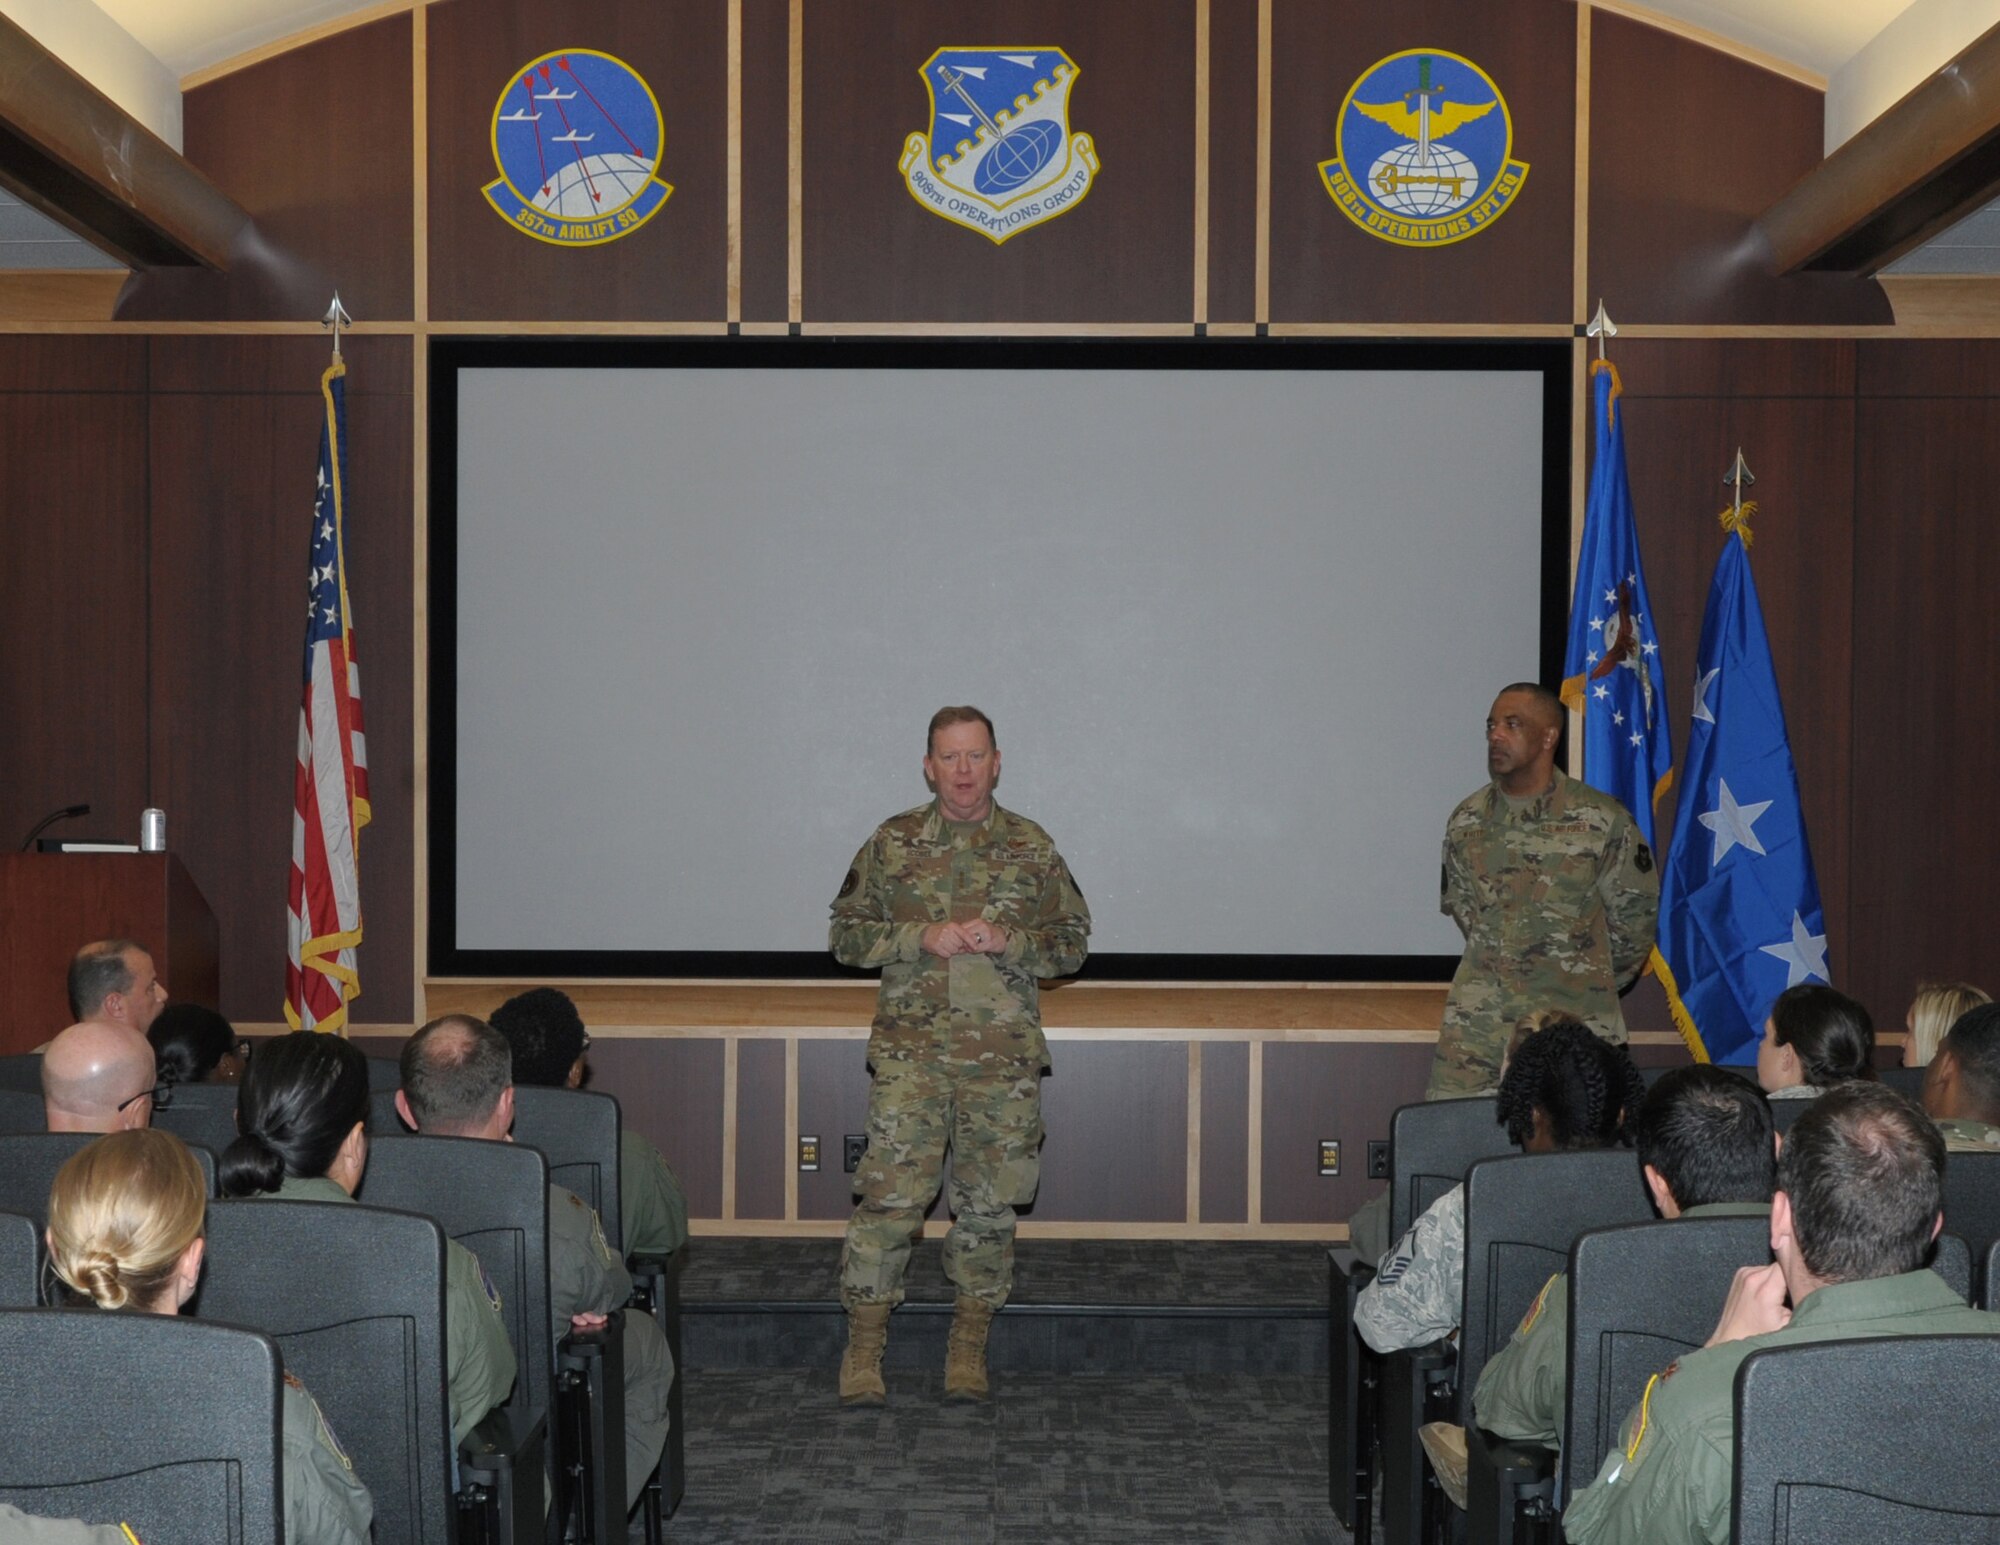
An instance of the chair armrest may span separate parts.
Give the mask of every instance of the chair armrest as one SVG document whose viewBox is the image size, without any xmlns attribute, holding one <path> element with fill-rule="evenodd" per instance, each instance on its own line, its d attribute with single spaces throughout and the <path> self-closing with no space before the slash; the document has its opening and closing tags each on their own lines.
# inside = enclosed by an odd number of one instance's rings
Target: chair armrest
<svg viewBox="0 0 2000 1545">
<path fill-rule="evenodd" d="M 1526 1534 L 1516 1525 L 1524 1519 L 1544 1524 L 1553 1518 L 1552 1497 L 1558 1454 L 1554 1448 L 1534 1443 L 1505 1440 L 1475 1426 L 1466 1431 L 1468 1466 L 1467 1481 L 1468 1545 L 1511 1545 Z"/>
<path fill-rule="evenodd" d="M 487 1515 L 490 1526 L 485 1532 L 487 1539 L 524 1545 L 541 1540 L 545 1532 L 546 1412 L 522 1413 L 498 1407 L 479 1422 L 462 1440 L 458 1451 L 462 1506 L 468 1492 L 485 1494 L 475 1505 Z"/>
</svg>

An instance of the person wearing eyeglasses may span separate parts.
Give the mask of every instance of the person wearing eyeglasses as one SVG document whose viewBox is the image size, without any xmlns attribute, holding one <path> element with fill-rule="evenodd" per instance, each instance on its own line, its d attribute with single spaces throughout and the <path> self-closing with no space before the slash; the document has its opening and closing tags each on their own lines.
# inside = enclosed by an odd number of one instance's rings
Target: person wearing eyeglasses
<svg viewBox="0 0 2000 1545">
<path fill-rule="evenodd" d="M 150 1126 L 153 1110 L 170 1099 L 170 1091 L 157 1083 L 153 1048 L 144 1035 L 129 1028 L 94 1020 L 78 1023 L 58 1034 L 43 1054 L 41 1073 L 47 1129 L 51 1132 L 106 1133 Z"/>
<path fill-rule="evenodd" d="M 240 1082 L 252 1051 L 248 1040 L 240 1037 L 227 1019 L 214 1010 L 198 1004 L 177 1001 L 164 1008 L 146 1032 L 154 1051 L 159 1083 L 168 1084 L 216 1083 L 234 1085 Z"/>
</svg>

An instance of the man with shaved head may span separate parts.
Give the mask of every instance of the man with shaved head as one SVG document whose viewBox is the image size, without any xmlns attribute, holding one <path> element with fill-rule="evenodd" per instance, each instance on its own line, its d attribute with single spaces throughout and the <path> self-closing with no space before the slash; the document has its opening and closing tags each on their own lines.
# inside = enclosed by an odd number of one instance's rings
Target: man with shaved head
<svg viewBox="0 0 2000 1545">
<path fill-rule="evenodd" d="M 151 1045 L 143 1035 L 119 1025 L 86 1020 L 63 1031 L 50 1043 L 43 1056 L 41 1071 L 47 1129 L 51 1132 L 106 1133 L 151 1125 L 156 1068 Z"/>
<path fill-rule="evenodd" d="M 166 985 L 159 980 L 153 959 L 148 952 L 130 939 L 109 939 L 86 944 L 73 956 L 67 976 L 71 1011 L 77 1021 L 92 1021 L 127 1027 L 143 1037 L 167 1000 Z"/>
<path fill-rule="evenodd" d="M 1441 909 L 1457 923 L 1467 943 L 1450 990 L 1426 1097 L 1436 1099 L 1483 1093 L 1496 1087 L 1508 1037 L 1517 1023 L 1534 1012 L 1555 1011 L 1577 1018 L 1614 1043 L 1626 1039 L 1617 994 L 1636 977 L 1654 943 L 1659 887 L 1654 861 L 1630 814 L 1618 801 L 1566 776 L 1554 764 L 1565 713 L 1556 694 L 1537 684 L 1519 681 L 1502 689 L 1486 720 L 1488 784 L 1457 806 L 1448 821 L 1443 853 Z"/>
</svg>

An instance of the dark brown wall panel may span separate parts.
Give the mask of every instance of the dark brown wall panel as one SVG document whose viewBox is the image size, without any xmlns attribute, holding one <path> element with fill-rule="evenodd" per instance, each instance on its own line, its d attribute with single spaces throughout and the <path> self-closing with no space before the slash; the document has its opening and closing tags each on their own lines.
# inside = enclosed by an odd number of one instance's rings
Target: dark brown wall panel
<svg viewBox="0 0 2000 1545">
<path fill-rule="evenodd" d="M 325 344 L 310 338 L 163 338 L 154 344 L 156 382 L 207 381 L 204 391 L 155 390 L 151 401 L 152 555 L 151 691 L 155 802 L 168 810 L 170 840 L 217 913 L 222 945 L 222 1012 L 237 1020 L 279 1019 L 284 983 L 285 913 L 303 634 L 300 558 L 307 552 Z M 360 955 L 362 994 L 352 1010 L 358 1022 L 405 1022 L 413 1015 L 411 864 L 411 422 L 408 342 L 361 339 L 350 351 L 348 552 L 369 740 L 374 821 L 361 835 L 362 900 L 366 932 Z"/>
<path fill-rule="evenodd" d="M 1021 0 L 996 21 L 936 0 L 815 0 L 805 9 L 804 140 L 804 308 L 808 321 L 1185 321 L 1192 315 L 1193 5 L 1187 0 L 1101 0 L 1087 8 L 1052 0 Z M 1069 128 L 1092 136 L 1103 169 L 1082 203 L 995 246 L 986 236 L 926 211 L 906 189 L 897 163 L 908 136 L 928 129 L 929 98 L 918 71 L 940 46 L 1062 47 L 1080 68 L 1069 102 Z"/>
<path fill-rule="evenodd" d="M 1823 94 L 1669 32 L 1599 10 L 1592 21 L 1589 265 L 1590 295 L 1604 297 L 1615 320 L 1653 323 L 1890 323 L 1894 318 L 1876 282 L 1835 275 L 1773 276 L 1766 251 L 1750 230 L 1755 219 L 1823 158 Z"/>
<path fill-rule="evenodd" d="M 1030 1215 L 1039 1220 L 1181 1221 L 1186 1212 L 1187 1057 L 1185 1043 L 1114 1042 L 1058 1042 L 1053 1049 L 1053 1071 L 1043 1080 L 1043 1112 L 1048 1134 L 1044 1149 L 1041 1190 Z"/>
<path fill-rule="evenodd" d="M 42 394 L 85 392 L 141 392 L 146 387 L 148 341 L 134 336 L 0 335 L 0 392 Z"/>
<path fill-rule="evenodd" d="M 1371 0 L 1277 0 L 1274 10 L 1272 97 L 1271 307 L 1272 321 L 1563 322 L 1570 320 L 1574 166 L 1574 90 L 1577 7 L 1568 0 L 1523 0 L 1505 7 L 1469 6 L 1449 0 L 1383 5 Z M 1529 175 L 1513 206 L 1487 229 L 1454 244 L 1419 250 L 1383 241 L 1357 228 L 1329 197 L 1317 167 L 1337 154 L 1336 133 L 1342 104 L 1352 84 L 1380 59 L 1425 46 L 1468 57 L 1495 81 L 1515 120 L 1512 159 L 1528 163 Z"/>
<path fill-rule="evenodd" d="M 370 321 L 410 318 L 413 304 L 413 208 L 412 19 L 403 14 L 344 31 L 237 71 L 184 95 L 184 154 L 252 215 L 255 229 L 239 247 L 226 274 L 164 269 L 137 276 L 120 299 L 120 319 L 197 318 L 303 320 L 320 316 L 336 288 L 354 317 Z"/>
<path fill-rule="evenodd" d="M 1393 1110 L 1421 1098 L 1433 1051 L 1429 1043 L 1268 1043 L 1263 1050 L 1263 1104 L 1262 1221 L 1266 1223 L 1341 1223 L 1382 1184 L 1366 1179 L 1366 1142 L 1388 1137 Z M 1317 1172 L 1317 1143 L 1325 1137 L 1342 1141 L 1342 1174 L 1324 1178 Z"/>
<path fill-rule="evenodd" d="M 785 321 L 788 316 L 789 206 L 789 7 L 786 0 L 742 0 L 741 269 L 741 319 L 748 321 Z"/>
<path fill-rule="evenodd" d="M 799 1217 L 817 1219 L 845 1219 L 853 1209 L 852 1177 L 842 1169 L 842 1138 L 847 1134 L 864 1134 L 870 1081 L 866 1060 L 866 1042 L 801 1040 L 799 1070 L 799 1131 L 819 1135 L 822 1142 L 821 1171 L 799 1175 Z"/>
<path fill-rule="evenodd" d="M 1212 0 L 1210 16 L 1209 223 L 1209 321 L 1245 322 L 1254 321 L 1258 91 L 1257 82 L 1257 6 L 1254 0 Z"/>
<path fill-rule="evenodd" d="M 723 0 L 569 0 L 455 0 L 430 8 L 428 26 L 430 313 L 438 320 L 720 320 L 726 307 L 726 10 Z M 665 132 L 660 175 L 675 191 L 641 229 L 604 245 L 562 249 L 519 232 L 493 209 L 480 190 L 499 176 L 492 149 L 493 108 L 503 89 L 532 59 L 562 47 L 592 49 L 621 59 L 645 78 L 659 102 Z"/>
<path fill-rule="evenodd" d="M 658 1145 L 682 1182 L 692 1217 L 716 1218 L 721 1216 L 723 1044 L 722 1039 L 615 1039 L 597 1038 L 589 1053 L 590 1078 L 587 1087 L 614 1094 L 620 1101 L 622 1123 Z"/>
<path fill-rule="evenodd" d="M 1619 369 L 1624 396 L 1631 398 L 1685 397 L 1723 399 L 1750 397 L 1848 397 L 1856 390 L 1858 345 L 1850 339 L 1634 339 L 1618 338 L 1609 353 Z"/>
<path fill-rule="evenodd" d="M 1200 1207 L 1202 1223 L 1247 1222 L 1248 1130 L 1248 1043 L 1239 1042 L 1206 1042 L 1202 1048 Z"/>
<path fill-rule="evenodd" d="M 736 1189 L 736 1217 L 750 1219 L 782 1219 L 784 1215 L 784 1168 L 796 1162 L 794 1135 L 783 1131 L 785 1100 L 785 1045 L 781 1040 L 743 1039 L 738 1046 Z"/>
<path fill-rule="evenodd" d="M 1868 341 L 1858 344 L 1858 390 L 1864 398 L 1955 397 L 2000 397 L 2000 339 L 1962 339 L 1926 341 Z"/>
</svg>

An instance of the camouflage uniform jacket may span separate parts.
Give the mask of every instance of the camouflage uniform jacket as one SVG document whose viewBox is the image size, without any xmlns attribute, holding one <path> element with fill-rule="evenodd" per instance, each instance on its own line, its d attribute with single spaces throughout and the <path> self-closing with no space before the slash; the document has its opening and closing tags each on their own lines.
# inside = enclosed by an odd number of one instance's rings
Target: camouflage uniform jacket
<svg viewBox="0 0 2000 1545">
<path fill-rule="evenodd" d="M 1494 783 L 1463 800 L 1446 822 L 1440 908 L 1457 923 L 1467 943 L 1452 984 L 1449 1010 L 1487 1026 L 1502 1042 L 1522 1017 L 1542 1009 L 1570 1012 L 1613 1041 L 1626 1038 L 1617 991 L 1636 977 L 1654 944 L 1660 888 L 1653 858 L 1628 812 L 1616 800 L 1557 771 L 1552 789 L 1517 812 Z"/>
<path fill-rule="evenodd" d="M 1948 1152 L 1988 1152 L 2000 1150 L 2000 1127 L 1968 1118 L 1940 1118 L 1935 1123 L 1944 1138 Z"/>
<path fill-rule="evenodd" d="M 1465 1236 L 1464 1187 L 1459 1184 L 1434 1201 L 1382 1260 L 1376 1277 L 1357 1297 L 1354 1318 L 1355 1331 L 1377 1352 L 1384 1353 L 1427 1345 L 1458 1330 L 1463 1293 Z"/>
<path fill-rule="evenodd" d="M 1564 1516 L 1564 1531 L 1573 1545 L 1694 1545 L 1695 1541 L 1726 1545 L 1731 1535 L 1735 1377 L 1747 1356 L 1766 1348 L 1885 1336 L 2000 1334 L 2000 1316 L 1968 1308 L 1936 1273 L 1926 1269 L 1886 1278 L 1824 1286 L 1806 1297 L 1783 1329 L 1690 1352 L 1651 1380 L 1592 1484 L 1575 1495 Z"/>
<path fill-rule="evenodd" d="M 1072 975 L 1084 961 L 1091 915 L 1051 838 L 1037 824 L 993 804 L 986 821 L 967 835 L 956 833 L 935 801 L 897 816 L 881 825 L 857 855 L 832 907 L 830 949 L 843 965 L 883 970 L 868 1056 L 871 1064 L 944 1052 L 977 1058 L 989 1055 L 1044 1066 L 1048 1060 L 1039 1015 L 1038 979 Z M 942 960 L 921 950 L 921 933 L 934 924 L 984 919 L 1009 931 L 1007 946 L 999 956 L 969 953 Z"/>
<path fill-rule="evenodd" d="M 1476 1422 L 1482 1428 L 1505 1440 L 1560 1445 L 1566 1409 L 1568 1312 L 1567 1273 L 1554 1273 L 1511 1337 L 1508 1345 L 1487 1361 L 1474 1390 L 1473 1403 Z M 1686 1209 L 1682 1217 L 1770 1215 L 1768 1203 L 1710 1203 Z"/>
</svg>

